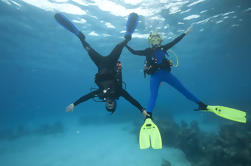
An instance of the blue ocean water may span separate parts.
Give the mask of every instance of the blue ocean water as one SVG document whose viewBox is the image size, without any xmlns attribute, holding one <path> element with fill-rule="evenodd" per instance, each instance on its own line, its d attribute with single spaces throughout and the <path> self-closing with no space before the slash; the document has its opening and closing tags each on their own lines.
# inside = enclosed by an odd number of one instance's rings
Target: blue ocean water
<svg viewBox="0 0 251 166">
<path fill-rule="evenodd" d="M 182 152 L 171 149 L 165 149 L 161 151 L 151 151 L 143 152 L 138 149 L 137 135 L 130 133 L 135 130 L 132 124 L 142 124 L 144 119 L 140 112 L 124 99 L 119 100 L 117 111 L 112 116 L 106 111 L 103 103 L 96 103 L 92 100 L 82 103 L 74 109 L 74 112 L 66 113 L 65 107 L 89 92 L 91 87 L 95 87 L 94 78 L 97 68 L 83 48 L 78 38 L 60 26 L 54 19 L 54 14 L 60 12 L 65 15 L 86 35 L 86 39 L 94 49 L 103 55 L 108 55 L 117 43 L 123 40 L 125 29 L 126 20 L 129 13 L 136 12 L 140 16 L 138 26 L 128 45 L 136 49 L 144 49 L 150 46 L 146 40 L 150 32 L 156 30 L 164 36 L 164 43 L 170 42 L 176 37 L 184 32 L 190 25 L 194 24 L 192 31 L 172 48 L 179 58 L 179 67 L 172 70 L 173 74 L 194 94 L 205 103 L 212 105 L 222 105 L 239 109 L 250 113 L 251 84 L 250 65 L 251 40 L 250 36 L 251 22 L 251 0 L 245 0 L 238 1 L 232 0 L 162 0 L 158 1 L 144 0 L 55 0 L 0 0 L 0 99 L 1 107 L 0 114 L 1 130 L 0 165 L 34 165 L 41 154 L 44 158 L 49 153 L 50 159 L 35 165 L 79 165 L 84 162 L 93 165 L 116 165 L 123 160 L 123 156 L 129 160 L 124 165 L 142 165 L 138 159 L 147 156 L 153 159 L 143 159 L 148 165 L 160 165 L 163 158 L 170 161 L 174 165 L 189 165 Z M 175 122 L 197 120 L 205 131 L 214 131 L 217 126 L 229 122 L 214 115 L 193 111 L 197 106 L 167 84 L 163 83 L 160 88 L 156 106 L 153 113 L 157 121 L 161 123 L 161 118 L 173 118 Z M 127 85 L 127 91 L 146 108 L 149 97 L 149 77 L 144 78 L 143 73 L 144 57 L 134 56 L 125 48 L 121 55 L 123 78 Z M 81 155 L 76 157 L 70 156 L 67 161 L 63 159 L 69 152 L 63 152 L 53 156 L 57 149 L 64 149 L 63 146 Z M 48 133 L 55 131 L 61 133 L 60 137 L 50 138 Z M 34 159 L 30 162 L 24 161 L 29 158 L 20 155 L 34 155 Z M 171 156 L 175 154 L 180 154 L 181 158 L 175 160 Z M 112 154 L 107 154 L 108 149 L 117 154 L 115 159 Z M 132 152 L 136 153 L 134 157 L 126 156 Z M 12 161 L 12 157 L 19 158 L 16 162 Z M 12 131 L 18 131 L 20 134 L 13 134 Z M 93 148 L 90 144 L 99 144 Z M 100 159 L 95 158 L 95 154 L 99 155 Z M 117 149 L 123 141 L 122 148 Z M 41 152 L 39 144 L 44 147 Z"/>
</svg>

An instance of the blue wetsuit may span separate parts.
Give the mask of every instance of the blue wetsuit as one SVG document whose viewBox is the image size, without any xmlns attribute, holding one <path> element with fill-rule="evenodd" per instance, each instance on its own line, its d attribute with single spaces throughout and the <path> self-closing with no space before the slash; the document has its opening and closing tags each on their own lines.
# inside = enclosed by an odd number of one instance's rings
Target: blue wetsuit
<svg viewBox="0 0 251 166">
<path fill-rule="evenodd" d="M 166 51 L 169 49 L 182 39 L 185 35 L 186 34 L 182 34 L 171 42 L 165 45 L 160 46 L 156 48 L 148 48 L 144 50 L 134 50 L 128 46 L 126 46 L 131 53 L 136 55 L 145 56 L 146 56 L 147 63 L 148 62 L 152 61 L 152 63 L 151 64 L 153 69 L 155 65 L 155 69 L 149 73 L 151 75 L 150 82 L 150 97 L 147 108 L 147 112 L 153 113 L 152 112 L 155 106 L 156 100 L 158 95 L 158 91 L 160 83 L 164 81 L 172 86 L 180 92 L 188 99 L 200 105 L 201 101 L 197 98 L 184 87 L 181 83 L 170 71 L 170 63 L 165 57 Z"/>
</svg>

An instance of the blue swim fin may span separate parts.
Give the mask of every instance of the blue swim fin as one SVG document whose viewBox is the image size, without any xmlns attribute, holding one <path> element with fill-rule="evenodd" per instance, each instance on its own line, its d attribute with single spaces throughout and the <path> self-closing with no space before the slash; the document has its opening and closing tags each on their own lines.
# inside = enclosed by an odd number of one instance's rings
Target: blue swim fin
<svg viewBox="0 0 251 166">
<path fill-rule="evenodd" d="M 56 15 L 55 13 L 55 18 L 58 23 L 60 24 L 65 28 L 76 35 L 79 36 L 80 32 L 70 20 L 66 18 L 63 14 L 59 13 L 57 13 Z"/>
<path fill-rule="evenodd" d="M 135 13 L 131 13 L 128 17 L 128 19 L 126 25 L 126 32 L 125 36 L 131 36 L 135 29 L 136 29 L 138 21 L 139 16 Z"/>
</svg>

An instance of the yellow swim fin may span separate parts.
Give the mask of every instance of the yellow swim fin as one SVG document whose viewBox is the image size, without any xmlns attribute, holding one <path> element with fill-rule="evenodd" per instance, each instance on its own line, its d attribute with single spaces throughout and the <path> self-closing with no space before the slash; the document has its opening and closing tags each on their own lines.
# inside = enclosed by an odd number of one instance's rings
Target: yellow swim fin
<svg viewBox="0 0 251 166">
<path fill-rule="evenodd" d="M 247 119 L 246 121 L 246 112 L 239 110 L 227 107 L 221 106 L 212 106 L 208 105 L 206 111 L 212 112 L 221 117 L 227 119 L 238 122 L 242 123 L 246 123 Z"/>
<path fill-rule="evenodd" d="M 140 149 L 146 149 L 150 147 L 150 143 L 151 141 L 152 148 L 155 149 L 162 149 L 162 141 L 160 133 L 158 127 L 154 124 L 150 118 L 147 118 L 142 126 L 140 131 L 139 138 Z"/>
</svg>

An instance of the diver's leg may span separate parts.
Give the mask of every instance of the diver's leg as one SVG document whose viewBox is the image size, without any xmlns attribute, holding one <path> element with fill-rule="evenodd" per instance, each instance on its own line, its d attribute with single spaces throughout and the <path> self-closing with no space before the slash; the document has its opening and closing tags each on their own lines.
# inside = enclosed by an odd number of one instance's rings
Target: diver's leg
<svg viewBox="0 0 251 166">
<path fill-rule="evenodd" d="M 158 73 L 156 73 L 153 75 L 151 75 L 150 82 L 150 98 L 148 102 L 147 108 L 147 112 L 153 113 L 152 112 L 155 106 L 156 100 L 158 95 L 158 91 L 160 83 L 160 79 L 159 79 L 158 75 L 156 75 Z"/>
<path fill-rule="evenodd" d="M 123 49 L 127 43 L 128 43 L 129 39 L 125 39 L 125 40 L 116 45 L 114 49 L 113 48 L 112 52 L 107 56 L 113 59 L 115 61 L 117 61 L 119 58 Z"/>
<path fill-rule="evenodd" d="M 168 71 L 163 74 L 165 74 L 163 80 L 172 86 L 181 93 L 188 99 L 198 104 L 200 101 L 200 100 L 187 90 L 176 77 L 169 72 Z"/>
<path fill-rule="evenodd" d="M 104 57 L 97 52 L 86 42 L 85 37 L 80 31 L 80 34 L 78 36 L 84 48 L 88 53 L 88 54 L 92 60 L 97 66 L 101 63 L 101 59 Z"/>
</svg>

